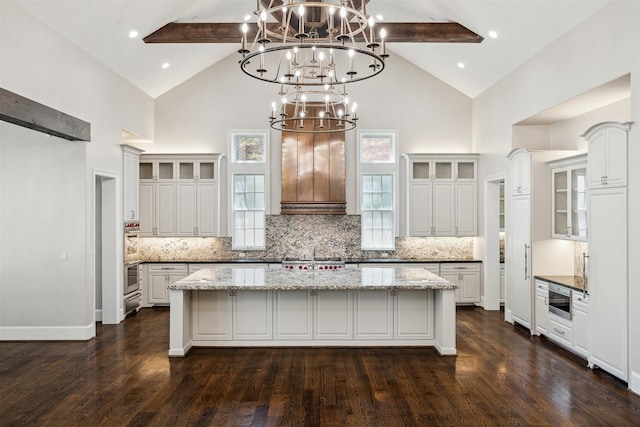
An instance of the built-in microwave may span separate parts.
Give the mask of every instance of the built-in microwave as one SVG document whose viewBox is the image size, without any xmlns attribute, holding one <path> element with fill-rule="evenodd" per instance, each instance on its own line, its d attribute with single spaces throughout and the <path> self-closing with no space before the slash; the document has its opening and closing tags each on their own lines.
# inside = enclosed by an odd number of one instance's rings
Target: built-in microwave
<svg viewBox="0 0 640 427">
<path fill-rule="evenodd" d="M 572 318 L 572 292 L 569 288 L 555 284 L 549 282 L 548 295 L 549 297 L 548 302 L 549 312 L 561 317 L 571 320 Z"/>
</svg>

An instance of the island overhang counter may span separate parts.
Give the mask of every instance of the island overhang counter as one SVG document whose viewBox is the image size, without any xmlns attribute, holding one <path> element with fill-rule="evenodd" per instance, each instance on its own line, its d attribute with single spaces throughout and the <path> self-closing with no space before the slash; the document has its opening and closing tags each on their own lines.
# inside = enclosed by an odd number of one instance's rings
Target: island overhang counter
<svg viewBox="0 0 640 427">
<path fill-rule="evenodd" d="M 442 355 L 457 355 L 456 344 L 455 285 L 423 268 L 405 267 L 375 267 L 347 268 L 335 271 L 293 271 L 265 266 L 248 267 L 219 267 L 203 269 L 169 286 L 170 308 L 170 343 L 169 356 L 182 357 L 193 347 L 294 346 L 338 346 L 345 347 L 368 346 L 433 346 Z"/>
</svg>

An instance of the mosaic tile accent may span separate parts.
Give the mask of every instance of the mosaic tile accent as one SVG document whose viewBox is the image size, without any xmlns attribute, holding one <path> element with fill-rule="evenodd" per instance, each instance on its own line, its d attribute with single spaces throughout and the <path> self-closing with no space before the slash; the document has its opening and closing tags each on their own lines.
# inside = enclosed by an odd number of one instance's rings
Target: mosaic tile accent
<svg viewBox="0 0 640 427">
<path fill-rule="evenodd" d="M 583 242 L 576 241 L 574 244 L 574 276 L 583 276 L 583 255 L 585 252 L 588 256 L 588 242 Z M 588 257 L 586 260 L 586 266 L 585 277 L 588 277 Z"/>
<path fill-rule="evenodd" d="M 230 237 L 210 238 L 141 238 L 139 252 L 142 261 L 196 261 L 246 259 L 270 259 L 279 260 L 287 257 L 310 259 L 315 248 L 315 257 L 337 257 L 347 260 L 374 259 L 379 258 L 384 251 L 390 259 L 425 260 L 433 261 L 444 260 L 473 260 L 475 238 L 471 237 L 396 237 L 396 250 L 374 251 L 361 251 L 360 246 L 360 215 L 267 215 L 266 220 L 266 250 L 258 251 L 231 251 L 232 242 Z M 244 257 L 240 257 L 240 252 L 244 253 Z"/>
</svg>

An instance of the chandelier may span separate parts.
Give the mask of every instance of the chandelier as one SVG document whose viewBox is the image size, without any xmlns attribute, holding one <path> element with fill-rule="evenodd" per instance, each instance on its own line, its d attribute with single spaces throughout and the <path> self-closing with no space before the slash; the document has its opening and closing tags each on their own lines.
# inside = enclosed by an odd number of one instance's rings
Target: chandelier
<svg viewBox="0 0 640 427">
<path fill-rule="evenodd" d="M 378 75 L 385 68 L 385 60 L 388 56 L 385 46 L 385 30 L 381 30 L 377 41 L 374 29 L 374 19 L 365 12 L 366 1 L 360 1 L 360 8 L 355 8 L 353 0 L 302 1 L 286 0 L 258 0 L 255 13 L 257 29 L 253 42 L 249 44 L 248 39 L 249 25 L 245 22 L 242 27 L 241 53 L 240 67 L 245 74 L 262 81 L 280 85 L 280 103 L 273 102 L 271 106 L 270 126 L 276 130 L 307 133 L 322 132 L 337 132 L 354 129 L 357 121 L 357 104 L 350 102 L 346 88 L 348 84 L 364 80 Z"/>
</svg>

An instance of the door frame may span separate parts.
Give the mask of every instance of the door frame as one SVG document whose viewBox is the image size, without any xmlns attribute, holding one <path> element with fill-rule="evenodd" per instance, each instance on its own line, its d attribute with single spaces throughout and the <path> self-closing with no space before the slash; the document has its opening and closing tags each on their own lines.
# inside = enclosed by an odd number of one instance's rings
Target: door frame
<svg viewBox="0 0 640 427">
<path fill-rule="evenodd" d="M 500 207 L 499 203 L 500 193 L 500 183 L 506 181 L 506 175 L 503 173 L 492 175 L 484 178 L 484 222 L 483 226 L 484 230 L 484 260 L 483 264 L 484 290 L 482 297 L 482 305 L 485 310 L 500 310 L 500 258 L 499 219 Z"/>
</svg>

